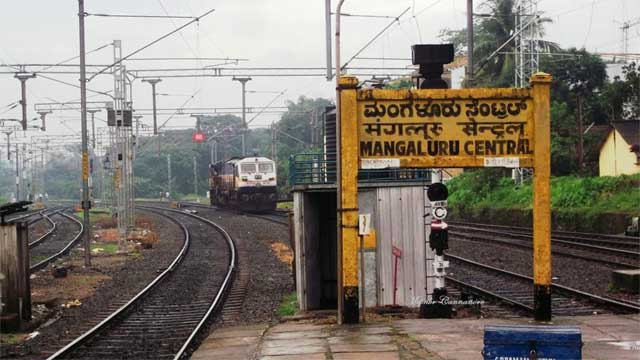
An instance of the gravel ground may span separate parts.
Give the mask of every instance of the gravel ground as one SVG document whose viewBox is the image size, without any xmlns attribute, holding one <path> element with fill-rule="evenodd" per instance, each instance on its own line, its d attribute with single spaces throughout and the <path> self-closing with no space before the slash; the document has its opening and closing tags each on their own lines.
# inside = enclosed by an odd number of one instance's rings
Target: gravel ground
<svg viewBox="0 0 640 360">
<path fill-rule="evenodd" d="M 52 234 L 37 245 L 29 250 L 30 260 L 30 267 L 45 259 L 61 251 L 80 231 L 80 226 L 71 220 L 61 215 L 56 214 L 50 218 L 56 223 L 56 229 Z M 44 220 L 33 225 L 34 229 L 38 225 L 44 227 L 49 226 L 45 232 L 36 233 L 35 238 L 30 235 L 29 242 L 33 241 L 50 229 L 51 225 L 48 221 Z"/>
<path fill-rule="evenodd" d="M 607 266 L 579 259 L 575 259 L 558 256 L 553 256 L 552 261 L 552 270 L 553 282 L 602 296 L 638 301 L 637 296 L 629 298 L 628 294 L 609 292 L 612 268 Z M 467 241 L 457 238 L 452 238 L 449 242 L 450 249 L 446 252 L 482 263 L 532 277 L 532 251 L 503 245 L 491 244 L 482 244 L 472 241 Z M 451 267 L 448 272 L 455 272 L 455 268 Z"/>
<path fill-rule="evenodd" d="M 37 329 L 40 333 L 37 337 L 21 344 L 11 346 L 3 344 L 0 349 L 0 358 L 28 358 L 39 359 L 46 358 L 51 352 L 60 348 L 84 331 L 93 326 L 147 285 L 157 274 L 158 269 L 166 268 L 175 257 L 179 250 L 183 240 L 182 232 L 175 224 L 157 216 L 144 213 L 140 215 L 152 220 L 156 231 L 162 235 L 152 249 L 142 250 L 142 256 L 130 256 L 122 263 L 117 266 L 94 267 L 89 269 L 78 266 L 71 268 L 70 275 L 91 275 L 105 276 L 105 280 L 96 285 L 96 290 L 91 296 L 82 300 L 82 305 L 61 310 L 56 321 Z M 49 274 L 45 272 L 32 282 L 32 292 L 38 291 L 38 281 L 50 282 L 56 280 Z M 68 263 L 81 263 L 82 252 L 74 251 Z M 97 257 L 94 262 L 100 263 Z M 61 309 L 58 303 L 55 308 Z"/>
<path fill-rule="evenodd" d="M 50 230 L 52 226 L 51 223 L 44 218 L 42 218 L 29 226 L 28 233 L 29 238 L 29 242 L 35 241 L 38 238 Z M 54 219 L 50 216 L 54 221 Z"/>
<path fill-rule="evenodd" d="M 197 208 L 199 215 L 215 222 L 227 230 L 236 242 L 238 247 L 245 246 L 247 259 L 240 259 L 240 266 L 249 266 L 249 277 L 246 294 L 241 313 L 238 319 L 234 321 L 225 321 L 225 325 L 234 325 L 253 324 L 276 321 L 278 319 L 277 310 L 284 296 L 294 290 L 291 266 L 280 260 L 272 249 L 272 245 L 276 243 L 283 243 L 290 247 L 288 229 L 285 225 L 281 225 L 251 216 L 239 215 L 235 213 L 221 210 Z"/>
</svg>

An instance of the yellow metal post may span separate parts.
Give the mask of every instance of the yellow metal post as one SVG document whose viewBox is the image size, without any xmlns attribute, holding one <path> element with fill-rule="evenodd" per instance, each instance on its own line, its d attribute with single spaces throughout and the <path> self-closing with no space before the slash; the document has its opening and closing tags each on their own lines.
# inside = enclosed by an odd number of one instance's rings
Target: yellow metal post
<svg viewBox="0 0 640 360">
<path fill-rule="evenodd" d="M 357 323 L 359 319 L 359 290 L 358 267 L 358 196 L 357 192 L 358 160 L 357 97 L 357 78 L 349 76 L 343 76 L 339 78 L 340 108 L 340 119 L 337 119 L 339 128 L 339 165 L 338 194 L 338 246 L 341 250 L 339 257 L 338 275 L 341 279 L 338 290 L 340 306 L 338 315 L 340 323 Z"/>
<path fill-rule="evenodd" d="M 550 196 L 550 88 L 552 78 L 549 74 L 541 73 L 536 73 L 531 78 L 534 106 L 534 127 L 534 157 L 533 220 L 533 262 L 534 284 L 534 316 L 537 321 L 551 321 L 551 219 Z"/>
</svg>

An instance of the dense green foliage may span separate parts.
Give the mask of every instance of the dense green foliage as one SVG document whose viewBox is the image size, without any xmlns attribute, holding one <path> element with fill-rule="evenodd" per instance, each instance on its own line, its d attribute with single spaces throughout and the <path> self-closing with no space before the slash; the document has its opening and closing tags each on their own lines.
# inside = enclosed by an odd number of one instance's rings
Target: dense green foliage
<svg viewBox="0 0 640 360">
<path fill-rule="evenodd" d="M 601 131 L 587 131 L 583 139 L 583 158 L 580 162 L 578 128 L 582 128 L 584 132 L 591 125 L 604 125 L 612 121 L 640 119 L 640 73 L 635 63 L 624 66 L 623 76 L 612 79 L 607 78 L 606 65 L 600 57 L 592 54 L 583 49 L 562 49 L 558 44 L 543 42 L 540 47 L 549 49 L 552 54 L 540 56 L 540 70 L 551 74 L 553 78 L 551 100 L 552 174 L 556 176 L 576 175 L 597 176 L 599 148 L 605 134 Z M 486 0 L 479 5 L 479 10 L 486 15 L 476 18 L 474 25 L 474 57 L 477 61 L 475 68 L 475 80 L 465 85 L 476 87 L 510 87 L 514 85 L 514 58 L 515 42 L 510 39 L 515 30 L 515 0 Z M 466 29 L 454 30 L 444 28 L 439 36 L 443 41 L 453 43 L 457 54 L 462 55 L 466 53 Z M 493 57 L 489 56 L 503 44 L 507 44 Z M 542 18 L 542 23 L 550 20 Z"/>
<path fill-rule="evenodd" d="M 596 213 L 616 212 L 634 214 L 640 213 L 640 174 L 629 176 L 607 177 L 578 177 L 572 176 L 551 178 L 551 205 L 553 211 L 574 210 L 582 209 L 587 212 Z M 494 172 L 486 170 L 466 172 L 448 182 L 450 192 L 449 203 L 452 208 L 466 211 L 483 208 L 512 209 L 532 209 L 532 185 L 528 183 L 521 186 L 515 185 L 510 178 L 496 176 Z"/>
<path fill-rule="evenodd" d="M 298 307 L 297 298 L 296 292 L 291 292 L 284 297 L 278 309 L 278 315 L 282 317 L 285 316 L 290 316 L 294 315 L 297 311 Z"/>
</svg>

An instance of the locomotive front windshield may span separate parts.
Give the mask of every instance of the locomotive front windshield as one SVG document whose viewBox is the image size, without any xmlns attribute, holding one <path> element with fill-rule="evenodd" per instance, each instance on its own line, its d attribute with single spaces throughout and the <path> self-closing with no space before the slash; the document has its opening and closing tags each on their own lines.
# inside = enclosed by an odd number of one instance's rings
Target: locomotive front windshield
<svg viewBox="0 0 640 360">
<path fill-rule="evenodd" d="M 274 168 L 272 163 L 247 163 L 245 164 L 241 164 L 240 168 L 240 172 L 243 173 L 269 173 L 274 172 Z"/>
<path fill-rule="evenodd" d="M 250 164 L 241 164 L 241 172 L 244 173 L 255 173 L 256 171 L 256 164 L 252 164 L 248 163 Z"/>
<path fill-rule="evenodd" d="M 258 165 L 259 171 L 259 172 L 264 173 L 274 172 L 273 171 L 273 164 L 271 163 L 261 163 Z"/>
</svg>

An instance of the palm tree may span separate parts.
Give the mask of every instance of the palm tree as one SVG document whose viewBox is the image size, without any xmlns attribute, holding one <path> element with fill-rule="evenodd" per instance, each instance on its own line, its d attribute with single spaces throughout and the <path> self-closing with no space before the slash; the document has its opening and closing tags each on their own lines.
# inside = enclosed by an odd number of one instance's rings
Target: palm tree
<svg viewBox="0 0 640 360">
<path fill-rule="evenodd" d="M 487 14 L 482 15 L 482 19 L 476 24 L 475 39 L 474 58 L 479 59 L 476 71 L 475 84 L 490 87 L 508 87 L 514 85 L 514 73 L 515 59 L 514 55 L 516 48 L 516 41 L 512 38 L 516 30 L 516 12 L 517 0 L 487 0 L 481 5 L 482 9 L 487 10 Z M 541 49 L 549 51 L 555 51 L 559 49 L 557 44 L 541 40 L 536 45 Z M 538 26 L 539 38 L 544 35 L 541 23 L 550 22 L 549 18 L 538 18 Z M 489 58 L 499 47 L 503 47 L 498 54 Z"/>
</svg>

